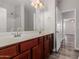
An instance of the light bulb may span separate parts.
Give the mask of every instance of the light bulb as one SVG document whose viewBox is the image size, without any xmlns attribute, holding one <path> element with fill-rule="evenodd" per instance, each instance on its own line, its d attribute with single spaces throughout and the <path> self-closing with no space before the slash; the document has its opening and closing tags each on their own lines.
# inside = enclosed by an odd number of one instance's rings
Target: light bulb
<svg viewBox="0 0 79 59">
<path fill-rule="evenodd" d="M 45 6 L 41 3 L 39 4 L 41 9 L 42 8 Z"/>
<path fill-rule="evenodd" d="M 44 7 L 43 3 L 39 0 L 35 0 L 37 1 L 33 1 L 31 5 L 35 8 L 37 9 L 38 8 L 43 8 Z"/>
<path fill-rule="evenodd" d="M 32 1 L 31 5 L 34 6 L 34 3 Z"/>
</svg>

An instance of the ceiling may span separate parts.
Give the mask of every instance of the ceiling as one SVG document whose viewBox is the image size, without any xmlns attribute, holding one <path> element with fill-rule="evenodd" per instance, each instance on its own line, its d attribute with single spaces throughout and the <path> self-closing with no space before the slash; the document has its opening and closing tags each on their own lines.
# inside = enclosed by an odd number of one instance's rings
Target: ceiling
<svg viewBox="0 0 79 59">
<path fill-rule="evenodd" d="M 0 3 L 3 3 L 11 5 L 14 5 L 23 4 L 21 3 L 26 4 L 32 4 L 30 3 L 34 0 L 0 0 Z M 44 2 L 49 1 L 47 0 L 40 0 Z"/>
<path fill-rule="evenodd" d="M 30 0 L 0 0 L 0 3 L 11 5 L 15 6 L 16 5 L 24 3 L 28 3 L 26 4 L 30 3 Z"/>
<path fill-rule="evenodd" d="M 56 0 L 56 4 L 58 7 L 63 0 Z"/>
</svg>

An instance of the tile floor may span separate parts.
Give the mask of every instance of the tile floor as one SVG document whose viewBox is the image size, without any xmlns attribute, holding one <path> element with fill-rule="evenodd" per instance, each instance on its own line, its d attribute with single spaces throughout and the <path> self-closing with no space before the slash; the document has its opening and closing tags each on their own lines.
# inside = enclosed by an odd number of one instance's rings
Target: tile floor
<svg viewBox="0 0 79 59">
<path fill-rule="evenodd" d="M 58 53 L 52 53 L 52 55 L 50 55 L 49 59 L 78 59 L 79 53 L 79 52 L 74 50 L 74 35 L 64 35 L 66 36 L 66 40 L 64 40 Z"/>
</svg>

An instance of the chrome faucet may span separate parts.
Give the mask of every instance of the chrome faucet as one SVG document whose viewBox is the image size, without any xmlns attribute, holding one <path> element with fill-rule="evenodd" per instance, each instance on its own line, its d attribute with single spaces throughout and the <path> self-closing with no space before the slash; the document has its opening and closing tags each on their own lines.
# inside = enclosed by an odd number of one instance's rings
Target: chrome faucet
<svg viewBox="0 0 79 59">
<path fill-rule="evenodd" d="M 40 30 L 39 33 L 40 34 L 43 32 Z"/>
<path fill-rule="evenodd" d="M 20 30 L 21 32 L 21 28 L 17 28 L 17 30 L 14 36 L 15 37 L 20 37 L 21 35 Z"/>
</svg>

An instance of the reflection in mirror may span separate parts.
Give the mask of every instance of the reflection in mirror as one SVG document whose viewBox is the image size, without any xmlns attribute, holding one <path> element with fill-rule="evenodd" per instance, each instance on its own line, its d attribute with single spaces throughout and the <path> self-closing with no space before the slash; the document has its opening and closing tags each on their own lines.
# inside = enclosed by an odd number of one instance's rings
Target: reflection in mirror
<svg viewBox="0 0 79 59">
<path fill-rule="evenodd" d="M 4 8 L 0 7 L 0 32 L 6 32 L 7 30 L 7 10 Z"/>
<path fill-rule="evenodd" d="M 32 1 L 33 0 L 15 0 L 17 1 L 11 0 L 0 0 L 0 20 L 1 18 L 0 23 L 1 23 L 0 26 L 0 32 L 16 32 L 19 28 L 19 31 L 44 31 L 45 27 L 46 24 L 48 24 L 43 22 L 45 21 L 46 22 L 46 20 L 43 19 L 46 18 L 44 19 L 49 19 L 47 18 L 51 15 L 48 15 L 50 13 L 47 8 L 46 6 L 42 6 L 44 5 L 48 5 L 44 3 L 41 5 L 40 5 L 42 1 L 38 4 L 37 2 L 38 7 L 40 7 L 40 10 L 39 8 L 37 9 L 35 8 L 31 5 Z M 49 27 L 48 25 L 46 28 Z M 46 13 L 47 15 L 45 15 Z"/>
<path fill-rule="evenodd" d="M 18 30 L 18 27 L 20 31 L 33 31 L 34 29 L 34 16 L 35 10 L 31 5 L 31 4 L 30 0 L 29 1 L 21 0 L 15 0 L 17 1 L 11 0 L 0 0 L 0 32 L 14 32 Z"/>
</svg>

